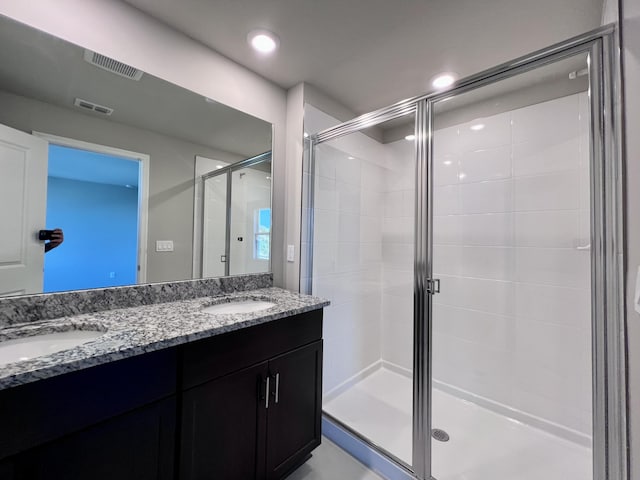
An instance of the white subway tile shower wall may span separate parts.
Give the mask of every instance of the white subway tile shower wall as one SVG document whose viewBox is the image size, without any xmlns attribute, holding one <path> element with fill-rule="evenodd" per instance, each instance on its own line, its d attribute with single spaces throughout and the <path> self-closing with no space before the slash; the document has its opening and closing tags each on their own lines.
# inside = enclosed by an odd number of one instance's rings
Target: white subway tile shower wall
<svg viewBox="0 0 640 480">
<path fill-rule="evenodd" d="M 590 267 L 589 236 L 588 96 L 584 93 L 529 106 L 483 119 L 484 129 L 472 130 L 469 123 L 435 131 L 434 254 L 434 275 L 441 279 L 441 294 L 434 296 L 434 378 L 438 381 L 588 435 L 591 431 Z M 382 354 L 392 361 L 409 349 L 407 344 L 384 350 Z M 383 319 L 383 333 L 393 328 L 386 315 Z M 384 296 L 385 310 L 397 311 Z"/>
<path fill-rule="evenodd" d="M 382 231 L 383 266 L 382 273 L 383 284 L 382 299 L 383 306 L 382 323 L 382 360 L 411 371 L 413 362 L 413 288 L 415 205 L 415 165 L 414 142 L 402 140 L 384 146 L 390 169 L 384 187 L 384 205 Z"/>
<path fill-rule="evenodd" d="M 320 145 L 316 151 L 314 229 L 313 293 L 331 300 L 331 306 L 325 309 L 324 322 L 325 353 L 324 358 L 324 391 L 328 392 L 381 359 L 381 313 L 383 309 L 381 292 L 383 250 L 382 245 L 382 232 L 383 178 L 385 174 L 383 147 L 360 133 L 346 138 Z"/>
</svg>

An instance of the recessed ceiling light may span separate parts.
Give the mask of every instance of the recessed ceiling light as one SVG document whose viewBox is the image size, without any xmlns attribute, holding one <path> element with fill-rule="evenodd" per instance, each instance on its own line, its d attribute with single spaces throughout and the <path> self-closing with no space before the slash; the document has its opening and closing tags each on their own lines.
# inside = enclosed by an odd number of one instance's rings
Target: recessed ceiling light
<svg viewBox="0 0 640 480">
<path fill-rule="evenodd" d="M 349 156 L 348 159 L 349 160 L 354 160 L 355 158 L 353 156 Z"/>
<path fill-rule="evenodd" d="M 217 165 L 216 167 L 217 169 L 221 169 L 224 167 L 221 165 Z"/>
<path fill-rule="evenodd" d="M 410 141 L 412 141 L 416 139 L 415 135 L 411 134 L 406 136 L 405 135 L 405 140 Z"/>
<path fill-rule="evenodd" d="M 442 163 L 447 166 L 448 166 L 452 164 L 452 161 L 450 160 L 446 160 Z"/>
<path fill-rule="evenodd" d="M 270 176 L 266 176 L 266 179 L 270 180 L 272 178 Z"/>
<path fill-rule="evenodd" d="M 437 89 L 442 89 L 451 86 L 456 80 L 457 76 L 453 73 L 442 73 L 433 78 L 432 82 L 432 86 Z"/>
<path fill-rule="evenodd" d="M 472 130 L 477 131 L 481 130 L 485 128 L 485 125 L 481 123 L 479 123 L 477 124 L 471 125 L 470 128 Z"/>
<path fill-rule="evenodd" d="M 247 39 L 250 45 L 258 52 L 266 54 L 274 52 L 278 48 L 279 40 L 277 36 L 271 32 L 264 30 L 253 30 L 248 35 Z"/>
</svg>

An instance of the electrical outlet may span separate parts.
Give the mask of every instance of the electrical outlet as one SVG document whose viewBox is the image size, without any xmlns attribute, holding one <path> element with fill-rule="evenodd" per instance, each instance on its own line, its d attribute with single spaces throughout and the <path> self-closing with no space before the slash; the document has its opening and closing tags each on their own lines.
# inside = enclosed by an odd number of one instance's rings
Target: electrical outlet
<svg viewBox="0 0 640 480">
<path fill-rule="evenodd" d="M 170 252 L 174 251 L 174 245 L 172 240 L 159 240 L 157 241 L 156 242 L 156 252 Z"/>
<path fill-rule="evenodd" d="M 294 262 L 295 260 L 295 246 L 293 245 L 287 245 L 287 261 L 290 262 Z"/>
<path fill-rule="evenodd" d="M 109 277 L 110 279 L 114 279 L 116 276 L 116 272 L 109 272 Z"/>
</svg>

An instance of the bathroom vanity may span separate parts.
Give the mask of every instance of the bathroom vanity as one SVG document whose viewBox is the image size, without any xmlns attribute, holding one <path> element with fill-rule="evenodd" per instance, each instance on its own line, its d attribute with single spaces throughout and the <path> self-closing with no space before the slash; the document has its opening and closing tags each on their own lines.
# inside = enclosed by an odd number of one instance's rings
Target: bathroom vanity
<svg viewBox="0 0 640 480">
<path fill-rule="evenodd" d="M 322 357 L 322 308 L 327 301 L 270 287 L 251 291 L 86 314 L 32 323 L 28 328 L 104 328 L 106 333 L 94 341 L 54 354 L 0 367 L 0 480 L 37 479 L 264 479 L 280 479 L 303 463 L 320 441 Z M 269 301 L 273 306 L 257 312 L 208 314 L 204 310 L 211 304 L 240 302 Z"/>
</svg>

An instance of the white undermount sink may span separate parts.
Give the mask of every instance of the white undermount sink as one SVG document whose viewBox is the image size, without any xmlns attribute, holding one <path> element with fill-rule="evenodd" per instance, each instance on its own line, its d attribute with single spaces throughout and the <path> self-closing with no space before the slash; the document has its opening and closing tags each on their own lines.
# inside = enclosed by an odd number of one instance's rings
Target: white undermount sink
<svg viewBox="0 0 640 480">
<path fill-rule="evenodd" d="M 258 299 L 239 299 L 228 302 L 219 303 L 205 307 L 203 307 L 202 311 L 209 314 L 236 314 L 258 312 L 275 306 L 275 303 Z"/>
<path fill-rule="evenodd" d="M 2 341 L 0 343 L 0 367 L 8 364 L 31 359 L 36 357 L 43 356 L 75 347 L 93 340 L 105 334 L 105 331 L 83 330 L 68 330 L 70 331 L 25 336 L 20 338 Z"/>
</svg>

